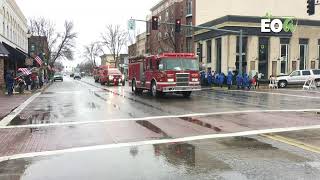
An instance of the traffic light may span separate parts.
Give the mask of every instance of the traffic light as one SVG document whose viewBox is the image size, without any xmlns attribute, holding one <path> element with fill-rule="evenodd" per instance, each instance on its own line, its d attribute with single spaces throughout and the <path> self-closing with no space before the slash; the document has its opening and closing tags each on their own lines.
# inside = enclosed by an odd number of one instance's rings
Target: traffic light
<svg viewBox="0 0 320 180">
<path fill-rule="evenodd" d="M 315 13 L 315 0 L 307 0 L 307 12 L 309 16 L 312 15 L 316 14 Z"/>
<path fill-rule="evenodd" d="M 159 17 L 157 16 L 152 16 L 152 30 L 158 30 L 159 21 Z"/>
<path fill-rule="evenodd" d="M 176 19 L 175 26 L 175 31 L 176 33 L 180 33 L 181 31 L 181 19 Z"/>
</svg>

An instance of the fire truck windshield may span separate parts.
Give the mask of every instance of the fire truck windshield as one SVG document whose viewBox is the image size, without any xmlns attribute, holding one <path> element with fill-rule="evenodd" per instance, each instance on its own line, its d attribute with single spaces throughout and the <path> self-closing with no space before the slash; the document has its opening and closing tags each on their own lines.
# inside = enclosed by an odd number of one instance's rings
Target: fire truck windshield
<svg viewBox="0 0 320 180">
<path fill-rule="evenodd" d="M 161 63 L 163 67 L 162 70 L 174 70 L 178 71 L 185 70 L 199 70 L 199 65 L 196 59 L 162 59 L 160 65 Z"/>
</svg>

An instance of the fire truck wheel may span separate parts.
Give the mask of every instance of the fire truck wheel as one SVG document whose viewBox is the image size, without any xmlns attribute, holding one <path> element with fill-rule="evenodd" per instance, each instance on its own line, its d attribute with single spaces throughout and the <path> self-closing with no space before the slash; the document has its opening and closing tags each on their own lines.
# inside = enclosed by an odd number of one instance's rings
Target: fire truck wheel
<svg viewBox="0 0 320 180">
<path fill-rule="evenodd" d="M 183 92 L 183 96 L 186 98 L 189 98 L 190 97 L 192 92 L 190 91 L 186 91 L 188 92 Z"/>
</svg>

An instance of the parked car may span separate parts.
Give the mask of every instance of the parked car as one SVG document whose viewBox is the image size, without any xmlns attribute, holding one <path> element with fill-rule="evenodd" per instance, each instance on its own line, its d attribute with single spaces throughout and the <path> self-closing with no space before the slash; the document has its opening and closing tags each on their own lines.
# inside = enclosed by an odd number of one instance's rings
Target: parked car
<svg viewBox="0 0 320 180">
<path fill-rule="evenodd" d="M 74 79 L 81 79 L 81 77 L 80 73 L 75 73 L 74 75 Z"/>
<path fill-rule="evenodd" d="M 113 68 L 108 68 L 110 69 L 105 69 L 102 71 L 100 71 L 99 80 L 100 84 L 103 85 L 107 84 L 108 86 L 111 85 L 120 85 L 125 86 L 125 78 L 123 74 L 121 73 L 119 69 Z"/>
<path fill-rule="evenodd" d="M 280 88 L 284 88 L 288 86 L 289 85 L 302 85 L 310 78 L 315 78 L 315 82 L 317 87 L 320 87 L 320 69 L 317 69 L 313 70 L 298 70 L 294 71 L 289 75 L 282 75 L 277 77 L 278 85 Z"/>
<path fill-rule="evenodd" d="M 58 80 L 63 81 L 63 75 L 59 72 L 57 72 L 55 73 L 53 78 L 54 82 Z"/>
<path fill-rule="evenodd" d="M 74 77 L 74 73 L 71 73 L 70 76 L 71 77 L 73 78 Z"/>
</svg>

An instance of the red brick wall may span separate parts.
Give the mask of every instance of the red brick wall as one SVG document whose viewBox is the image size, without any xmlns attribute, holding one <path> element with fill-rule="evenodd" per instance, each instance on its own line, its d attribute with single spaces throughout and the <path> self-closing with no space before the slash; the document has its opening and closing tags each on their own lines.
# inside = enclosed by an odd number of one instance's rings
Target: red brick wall
<svg viewBox="0 0 320 180">
<path fill-rule="evenodd" d="M 0 88 L 3 88 L 5 86 L 4 75 L 4 59 L 1 59 L 0 57 Z"/>
</svg>

